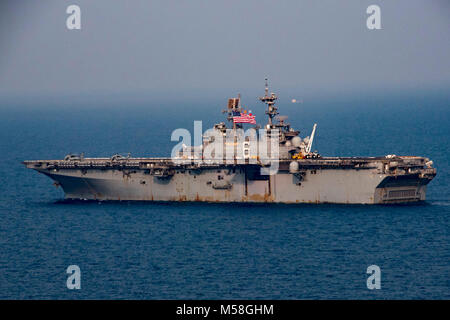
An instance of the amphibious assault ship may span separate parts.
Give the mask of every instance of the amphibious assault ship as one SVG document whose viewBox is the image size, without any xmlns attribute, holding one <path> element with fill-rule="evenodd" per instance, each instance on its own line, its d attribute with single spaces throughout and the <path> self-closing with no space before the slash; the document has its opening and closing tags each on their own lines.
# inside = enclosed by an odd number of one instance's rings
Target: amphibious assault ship
<svg viewBox="0 0 450 320">
<path fill-rule="evenodd" d="M 324 157 L 311 149 L 316 129 L 316 124 L 310 136 L 302 139 L 299 131 L 294 130 L 279 113 L 275 104 L 277 96 L 269 92 L 266 79 L 265 95 L 259 99 L 267 106 L 268 123 L 263 127 L 264 132 L 251 135 L 243 134 L 244 125 L 255 124 L 254 129 L 261 129 L 250 113 L 246 113 L 241 106 L 240 97 L 229 99 L 227 109 L 223 111 L 231 124 L 229 129 L 224 122 L 216 124 L 209 135 L 203 134 L 201 146 L 183 146 L 169 158 L 137 158 L 117 154 L 108 158 L 88 158 L 83 155 L 67 155 L 63 160 L 36 160 L 23 162 L 26 166 L 50 177 L 56 186 L 61 186 L 67 199 L 107 200 L 166 201 L 241 202 L 298 203 L 386 204 L 425 201 L 427 184 L 436 176 L 436 169 L 428 158 L 416 156 L 350 157 Z M 218 152 L 218 145 L 231 152 Z M 262 149 L 276 152 L 260 153 Z M 265 133 L 269 139 L 261 139 Z"/>
</svg>

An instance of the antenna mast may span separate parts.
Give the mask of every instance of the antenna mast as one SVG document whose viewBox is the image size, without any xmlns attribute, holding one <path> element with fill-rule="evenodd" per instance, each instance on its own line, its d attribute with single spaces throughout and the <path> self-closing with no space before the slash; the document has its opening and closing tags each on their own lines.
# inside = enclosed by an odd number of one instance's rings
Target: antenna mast
<svg viewBox="0 0 450 320">
<path fill-rule="evenodd" d="M 277 108 L 275 105 L 275 100 L 277 100 L 277 96 L 273 93 L 269 93 L 271 94 L 269 96 L 268 80 L 266 76 L 265 81 L 265 96 L 259 98 L 263 103 L 267 104 L 268 107 L 265 113 L 269 116 L 268 123 L 271 129 L 273 124 L 272 118 L 273 119 L 277 114 L 278 116 Z"/>
</svg>

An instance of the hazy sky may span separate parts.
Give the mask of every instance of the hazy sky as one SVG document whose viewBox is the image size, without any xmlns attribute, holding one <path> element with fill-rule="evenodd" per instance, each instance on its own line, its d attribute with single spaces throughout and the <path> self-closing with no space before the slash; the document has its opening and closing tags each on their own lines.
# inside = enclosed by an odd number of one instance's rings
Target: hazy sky
<svg viewBox="0 0 450 320">
<path fill-rule="evenodd" d="M 0 97 L 15 95 L 21 96 L 46 95 L 169 92 L 174 93 L 192 90 L 231 90 L 260 88 L 266 75 L 270 77 L 272 84 L 279 88 L 301 88 L 305 90 L 352 90 L 376 88 L 414 88 L 450 87 L 450 1 L 446 0 L 326 0 L 269 1 L 265 0 L 141 0 L 50 0 L 34 1 L 0 0 Z M 81 7 L 82 30 L 67 30 L 66 25 L 66 7 L 74 3 Z M 372 4 L 380 5 L 382 30 L 368 30 L 366 26 L 366 8 Z"/>
</svg>

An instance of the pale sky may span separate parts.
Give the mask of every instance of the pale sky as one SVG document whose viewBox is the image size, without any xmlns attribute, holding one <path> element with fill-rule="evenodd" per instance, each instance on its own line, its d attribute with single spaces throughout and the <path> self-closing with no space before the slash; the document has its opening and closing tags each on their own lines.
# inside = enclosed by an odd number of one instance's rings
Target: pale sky
<svg viewBox="0 0 450 320">
<path fill-rule="evenodd" d="M 0 7 L 0 97 L 17 96 L 99 95 L 113 93 L 180 93 L 261 88 L 266 75 L 270 77 L 271 83 L 282 89 L 323 90 L 349 90 L 389 88 L 409 89 L 450 88 L 450 1 L 446 0 L 332 0 L 294 0 L 290 1 L 246 0 L 179 0 L 175 1 L 159 0 L 60 0 L 28 1 L 2 0 Z M 366 7 L 374 3 L 381 7 L 381 30 L 368 30 L 366 26 Z M 66 25 L 66 7 L 72 4 L 81 6 L 81 30 L 67 30 Z"/>
</svg>

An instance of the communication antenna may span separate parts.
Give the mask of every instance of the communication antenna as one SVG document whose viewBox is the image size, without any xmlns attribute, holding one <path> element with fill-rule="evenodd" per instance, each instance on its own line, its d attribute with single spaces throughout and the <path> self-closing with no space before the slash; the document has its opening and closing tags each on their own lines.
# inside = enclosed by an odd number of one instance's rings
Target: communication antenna
<svg viewBox="0 0 450 320">
<path fill-rule="evenodd" d="M 267 98 L 269 90 L 268 89 L 268 79 L 266 76 L 265 81 L 265 95 Z"/>
<path fill-rule="evenodd" d="M 273 93 L 272 92 L 269 96 L 268 79 L 266 76 L 265 81 L 265 96 L 259 98 L 262 102 L 266 104 L 268 108 L 267 109 L 265 113 L 269 116 L 268 123 L 271 129 L 273 124 L 272 120 L 277 114 L 278 116 L 277 108 L 275 105 L 275 100 L 277 100 L 277 96 Z"/>
</svg>

